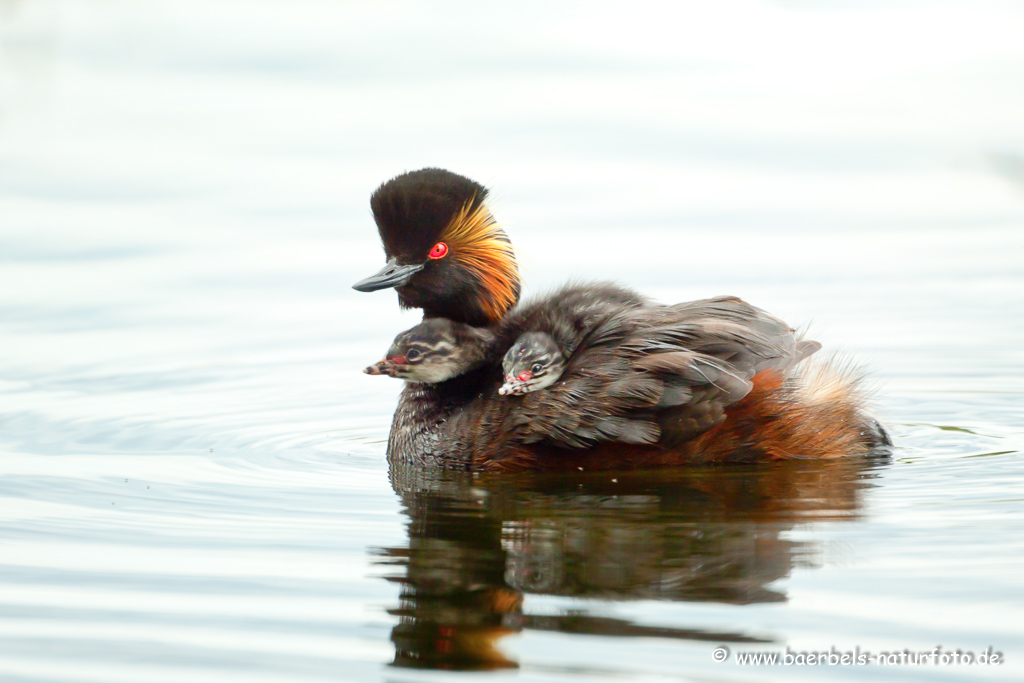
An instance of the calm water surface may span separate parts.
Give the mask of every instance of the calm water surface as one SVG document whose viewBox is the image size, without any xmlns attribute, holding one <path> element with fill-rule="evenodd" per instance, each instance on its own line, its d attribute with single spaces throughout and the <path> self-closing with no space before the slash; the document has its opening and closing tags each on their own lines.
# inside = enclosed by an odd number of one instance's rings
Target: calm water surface
<svg viewBox="0 0 1024 683">
<path fill-rule="evenodd" d="M 526 680 L 1021 680 L 1024 676 L 1024 77 L 1024 12 L 1014 3 L 692 3 L 523 5 L 485 9 L 456 4 L 78 2 L 8 0 L 0 5 L 0 673 L 2 681 L 386 681 L 515 678 Z M 448 167 L 494 187 L 496 212 L 520 250 L 530 291 L 538 293 L 571 277 L 617 279 L 665 302 L 734 293 L 810 330 L 811 336 L 865 365 L 898 447 L 889 459 L 573 476 L 497 476 L 390 470 L 383 450 L 399 382 L 360 374 L 416 316 L 398 311 L 393 293 L 357 294 L 349 286 L 383 263 L 366 200 L 377 183 L 426 164 Z M 934 650 L 1003 653 L 997 666 L 739 666 L 745 652 Z"/>
</svg>

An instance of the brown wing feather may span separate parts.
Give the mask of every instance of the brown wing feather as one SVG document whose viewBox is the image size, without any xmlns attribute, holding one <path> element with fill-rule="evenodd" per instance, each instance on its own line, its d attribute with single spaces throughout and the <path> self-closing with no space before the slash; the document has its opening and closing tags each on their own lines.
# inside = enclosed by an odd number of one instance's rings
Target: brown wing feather
<svg viewBox="0 0 1024 683">
<path fill-rule="evenodd" d="M 749 393 L 753 376 L 765 369 L 784 371 L 821 347 L 814 341 L 798 341 L 787 324 L 735 297 L 720 297 L 670 306 L 646 305 L 640 297 L 612 285 L 574 285 L 526 307 L 502 326 L 507 337 L 529 328 L 548 331 L 562 343 L 569 360 L 560 380 L 546 390 L 511 399 L 520 403 L 510 414 L 511 442 L 528 443 L 543 442 L 566 448 L 590 447 L 603 442 L 679 444 L 721 423 L 727 409 Z"/>
</svg>

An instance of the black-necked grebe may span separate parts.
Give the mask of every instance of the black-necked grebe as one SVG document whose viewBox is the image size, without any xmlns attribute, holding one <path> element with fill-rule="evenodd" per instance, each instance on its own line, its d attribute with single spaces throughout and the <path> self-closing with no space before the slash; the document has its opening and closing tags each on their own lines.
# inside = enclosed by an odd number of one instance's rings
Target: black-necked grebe
<svg viewBox="0 0 1024 683">
<path fill-rule="evenodd" d="M 672 464 L 840 456 L 866 452 L 888 441 L 883 429 L 865 411 L 856 376 L 830 363 L 797 364 L 821 346 L 798 338 L 786 323 L 732 296 L 666 306 L 652 304 L 630 290 L 607 284 L 573 285 L 519 308 L 520 279 L 512 246 L 485 204 L 487 190 L 476 182 L 437 168 L 403 174 L 383 184 L 370 199 L 388 262 L 380 272 L 354 285 L 360 292 L 395 287 L 401 306 L 423 308 L 426 322 L 440 317 L 482 329 L 493 336 L 486 359 L 477 367 L 433 384 L 416 379 L 402 390 L 389 439 L 389 456 L 400 461 L 464 468 L 625 468 Z M 498 394 L 505 383 L 500 360 L 525 333 L 542 332 L 553 340 L 566 364 L 557 380 L 541 390 L 506 396 Z"/>
</svg>

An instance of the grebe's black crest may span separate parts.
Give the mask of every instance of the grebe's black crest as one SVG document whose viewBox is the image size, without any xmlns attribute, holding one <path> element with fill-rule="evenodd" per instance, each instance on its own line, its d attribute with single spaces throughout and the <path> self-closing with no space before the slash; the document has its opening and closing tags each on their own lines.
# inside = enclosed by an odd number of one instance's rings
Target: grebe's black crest
<svg viewBox="0 0 1024 683">
<path fill-rule="evenodd" d="M 478 209 L 485 201 L 488 191 L 484 186 L 470 179 L 442 169 L 428 168 L 400 175 L 382 184 L 371 196 L 370 204 L 386 254 L 403 262 L 421 261 L 438 241 L 453 217 L 466 207 L 471 211 Z"/>
<path fill-rule="evenodd" d="M 371 197 L 371 206 L 388 262 L 378 273 L 355 284 L 356 290 L 369 291 L 391 287 L 396 288 L 402 308 L 423 308 L 426 317 L 443 317 L 477 326 L 496 323 L 518 301 L 520 290 L 519 272 L 511 244 L 486 205 L 487 189 L 475 181 L 441 169 L 423 169 L 398 176 L 382 184 Z"/>
</svg>

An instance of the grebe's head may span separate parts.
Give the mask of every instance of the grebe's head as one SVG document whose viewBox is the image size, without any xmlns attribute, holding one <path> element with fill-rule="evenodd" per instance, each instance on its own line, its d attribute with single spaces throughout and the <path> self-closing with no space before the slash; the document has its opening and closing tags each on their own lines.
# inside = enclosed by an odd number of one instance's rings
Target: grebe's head
<svg viewBox="0 0 1024 683">
<path fill-rule="evenodd" d="M 365 373 L 373 375 L 387 375 L 412 382 L 435 383 L 446 381 L 483 365 L 487 351 L 494 338 L 492 333 L 484 328 L 476 328 L 442 318 L 432 318 L 398 335 L 383 360 L 364 369 Z"/>
<path fill-rule="evenodd" d="M 422 308 L 428 317 L 442 317 L 478 326 L 496 323 L 518 301 L 520 290 L 519 272 L 511 243 L 486 206 L 487 189 L 475 181 L 441 169 L 423 169 L 398 176 L 380 186 L 371 197 L 371 206 L 388 262 L 380 272 L 354 284 L 356 290 L 367 291 L 395 287 L 403 308 Z"/>
<path fill-rule="evenodd" d="M 550 335 L 539 332 L 528 332 L 521 335 L 504 356 L 503 367 L 505 383 L 498 391 L 503 395 L 528 393 L 546 388 L 558 380 L 565 368 L 565 358 L 558 346 Z"/>
</svg>

